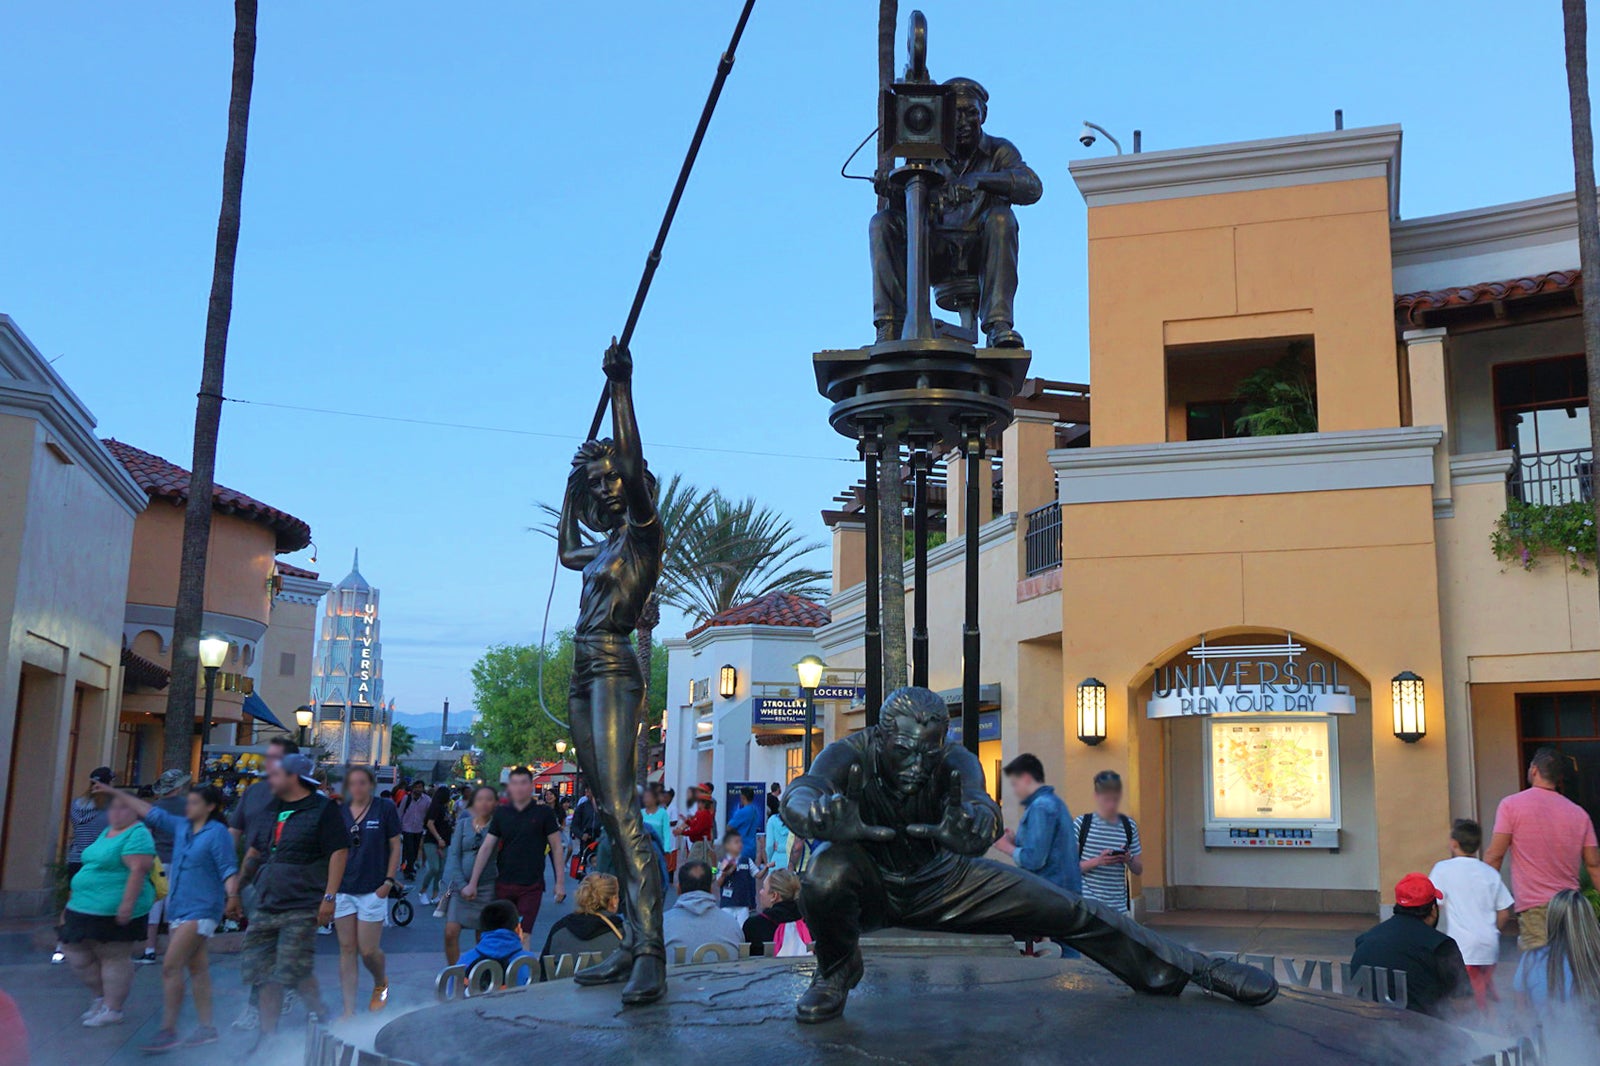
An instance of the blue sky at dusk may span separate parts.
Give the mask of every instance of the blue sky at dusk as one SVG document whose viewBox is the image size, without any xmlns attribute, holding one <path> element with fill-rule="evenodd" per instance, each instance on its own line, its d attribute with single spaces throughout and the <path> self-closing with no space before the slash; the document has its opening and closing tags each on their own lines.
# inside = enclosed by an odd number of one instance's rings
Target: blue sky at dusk
<svg viewBox="0 0 1600 1066">
<path fill-rule="evenodd" d="M 387 693 L 408 713 L 470 703 L 469 666 L 488 643 L 537 639 L 553 559 L 534 502 L 555 501 L 601 386 L 600 355 L 623 315 L 739 2 L 263 3 L 226 394 L 254 401 L 522 431 L 451 429 L 231 404 L 224 409 L 218 479 L 310 521 L 324 577 L 339 579 L 359 546 L 364 574 L 382 590 Z M 1151 150 L 1328 130 L 1339 107 L 1349 127 L 1397 122 L 1405 127 L 1401 214 L 1412 217 L 1555 193 L 1572 187 L 1559 4 L 1360 2 L 1340 5 L 926 1 L 932 73 L 978 77 L 992 92 L 988 129 L 1015 141 L 1046 184 L 1042 203 L 1024 210 L 1019 322 L 1041 377 L 1086 379 L 1085 210 L 1066 168 L 1089 154 L 1076 139 L 1086 117 Z M 653 469 L 775 506 L 821 542 L 820 509 L 857 474 L 814 389 L 810 353 L 871 340 L 865 225 L 874 205 L 869 185 L 839 179 L 839 163 L 874 124 L 875 3 L 759 0 L 634 342 L 640 417 Z M 11 5 L 0 19 L 0 122 L 7 148 L 0 160 L 0 302 L 101 420 L 99 430 L 187 465 L 218 205 L 231 47 L 232 5 L 63 3 Z M 576 583 L 562 578 L 552 628 L 575 613 Z"/>
</svg>

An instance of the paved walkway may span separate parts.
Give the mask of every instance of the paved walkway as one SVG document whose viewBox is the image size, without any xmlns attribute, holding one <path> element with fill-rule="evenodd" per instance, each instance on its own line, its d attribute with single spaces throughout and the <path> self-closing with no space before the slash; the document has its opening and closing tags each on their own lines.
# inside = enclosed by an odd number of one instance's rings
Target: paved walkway
<svg viewBox="0 0 1600 1066">
<path fill-rule="evenodd" d="M 17 1001 L 29 1030 L 34 1063 L 38 1066 L 115 1066 L 151 1061 L 138 1047 L 159 1029 L 160 999 L 159 966 L 139 967 L 123 1024 L 96 1030 L 84 1029 L 76 1022 L 89 997 L 66 965 L 50 966 L 48 926 L 11 923 L 0 927 L 0 986 Z M 1353 916 L 1290 914 L 1244 915 L 1234 912 L 1182 912 L 1149 916 L 1149 924 L 1171 937 L 1203 951 L 1256 953 L 1301 958 L 1347 959 L 1356 934 L 1373 923 L 1368 919 Z M 409 928 L 386 930 L 384 939 L 391 985 L 390 1005 L 382 1014 L 362 1016 L 336 1030 L 354 1044 L 368 1047 L 377 1030 L 398 1014 L 433 1003 L 433 983 L 442 964 L 442 921 L 432 918 L 432 909 L 419 907 Z M 215 1010 L 222 1043 L 160 1057 L 173 1066 L 199 1066 L 241 1060 L 256 1036 L 229 1027 L 247 1002 L 234 954 L 213 954 Z M 270 1057 L 253 1059 L 250 1066 L 299 1066 L 305 1009 L 297 1007 L 282 1027 L 282 1049 Z M 326 997 L 337 1011 L 337 943 L 334 937 L 320 937 L 316 970 Z M 558 906 L 547 897 L 534 938 L 541 945 L 551 924 L 570 909 L 570 901 Z M 194 1027 L 192 1006 L 186 1003 L 179 1031 Z M 1499 975 L 1508 995 L 1511 966 L 1502 966 Z M 371 981 L 363 969 L 360 999 L 364 1003 Z M 1515 962 L 1514 941 L 1508 940 L 1506 958 Z"/>
</svg>

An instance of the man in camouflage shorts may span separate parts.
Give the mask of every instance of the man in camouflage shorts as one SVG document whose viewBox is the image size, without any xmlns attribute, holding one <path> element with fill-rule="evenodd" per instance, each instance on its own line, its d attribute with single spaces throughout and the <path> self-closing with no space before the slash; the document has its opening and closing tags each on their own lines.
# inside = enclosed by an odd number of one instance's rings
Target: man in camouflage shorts
<svg viewBox="0 0 1600 1066">
<path fill-rule="evenodd" d="M 243 867 L 245 880 L 255 883 L 258 904 L 247 931 L 242 953 L 243 979 L 260 993 L 260 1043 L 269 1040 L 277 1029 L 285 989 L 298 988 L 312 1015 L 324 1013 L 313 969 L 316 928 L 333 920 L 337 891 L 345 871 L 351 838 L 339 806 L 320 793 L 311 758 L 297 753 L 285 755 L 266 778 L 275 798 L 256 821 Z"/>
</svg>

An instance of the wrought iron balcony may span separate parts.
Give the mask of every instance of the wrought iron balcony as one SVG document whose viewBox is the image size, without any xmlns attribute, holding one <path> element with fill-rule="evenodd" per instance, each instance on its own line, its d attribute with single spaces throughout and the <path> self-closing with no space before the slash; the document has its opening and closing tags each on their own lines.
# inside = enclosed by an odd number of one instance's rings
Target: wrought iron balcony
<svg viewBox="0 0 1600 1066">
<path fill-rule="evenodd" d="M 1030 576 L 1060 567 L 1062 563 L 1062 534 L 1061 515 L 1059 501 L 1051 503 L 1028 512 L 1025 517 L 1025 559 L 1026 575 Z"/>
<path fill-rule="evenodd" d="M 1511 499 L 1520 503 L 1548 506 L 1574 502 L 1592 502 L 1594 498 L 1593 451 L 1591 447 L 1548 452 L 1516 454 L 1508 480 L 1508 494 Z"/>
</svg>

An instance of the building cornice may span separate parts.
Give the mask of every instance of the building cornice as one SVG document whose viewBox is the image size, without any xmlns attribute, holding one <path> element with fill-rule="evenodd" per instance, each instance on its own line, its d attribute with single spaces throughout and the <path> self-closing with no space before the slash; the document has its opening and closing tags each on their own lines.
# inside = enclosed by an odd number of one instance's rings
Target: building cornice
<svg viewBox="0 0 1600 1066">
<path fill-rule="evenodd" d="M 315 579 L 311 579 L 280 573 L 280 587 L 275 599 L 292 603 L 315 606 L 332 587 L 331 583 Z"/>
<path fill-rule="evenodd" d="M 1453 485 L 1496 483 L 1504 484 L 1512 470 L 1514 462 L 1514 453 L 1510 449 L 1491 452 L 1462 454 L 1450 456 L 1449 467 Z"/>
<path fill-rule="evenodd" d="M 1577 215 L 1574 193 L 1567 192 L 1550 196 L 1450 213 L 1397 221 L 1391 226 L 1391 248 L 1397 263 L 1446 257 L 1452 252 L 1476 255 L 1495 250 L 1484 245 L 1511 247 L 1557 243 L 1576 239 Z"/>
<path fill-rule="evenodd" d="M 866 622 L 865 613 L 856 613 L 817 629 L 814 634 L 816 642 L 824 654 L 824 658 L 864 645 Z"/>
<path fill-rule="evenodd" d="M 1433 450 L 1443 438 L 1440 427 L 1427 426 L 1219 440 L 1051 450 L 1048 457 L 1056 473 L 1062 505 L 1169 499 L 1275 494 L 1433 484 Z"/>
<path fill-rule="evenodd" d="M 1013 512 L 999 516 L 979 528 L 979 551 L 984 551 L 1015 534 L 1019 517 Z M 928 568 L 930 573 L 961 560 L 965 550 L 965 537 L 958 537 L 930 550 L 928 554 Z M 836 620 L 841 612 L 864 606 L 865 583 L 861 582 L 835 593 L 829 598 L 827 606 Z M 914 564 L 908 559 L 903 568 L 903 579 L 907 588 L 914 586 Z M 818 632 L 828 627 L 819 627 Z"/>
<path fill-rule="evenodd" d="M 95 436 L 96 419 L 9 316 L 0 313 L 0 412 L 31 418 L 43 424 L 51 436 L 50 443 L 83 468 L 133 516 L 143 511 L 148 503 L 148 496 L 124 467 Z"/>
<path fill-rule="evenodd" d="M 1111 156 L 1073 162 L 1069 169 L 1088 207 L 1096 207 L 1380 177 L 1388 183 L 1390 216 L 1398 214 L 1401 130 L 1397 124 L 1261 140 Z"/>
</svg>

